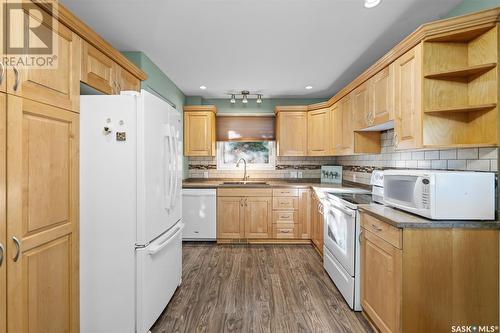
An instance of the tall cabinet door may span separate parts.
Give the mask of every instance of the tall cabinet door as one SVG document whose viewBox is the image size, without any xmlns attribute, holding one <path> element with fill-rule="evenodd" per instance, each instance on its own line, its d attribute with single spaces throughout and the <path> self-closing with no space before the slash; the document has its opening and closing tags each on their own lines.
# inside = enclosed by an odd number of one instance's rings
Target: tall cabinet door
<svg viewBox="0 0 500 333">
<path fill-rule="evenodd" d="M 308 114 L 308 138 L 307 142 L 308 146 L 308 156 L 324 156 L 328 154 L 328 140 L 324 139 L 328 137 L 329 125 L 329 109 L 319 109 L 321 110 L 310 111 Z"/>
<path fill-rule="evenodd" d="M 4 38 L 4 29 L 3 25 L 0 25 L 0 92 L 5 92 L 6 90 L 6 70 L 7 70 L 6 66 L 4 62 L 4 59 L 6 51 L 5 52 L 6 46 L 6 42 Z M 6 15 L 4 7 L 5 1 L 6 0 L 0 0 L 0 22 L 6 22 Z M 0 331 L 1 333 L 1 328 Z"/>
<path fill-rule="evenodd" d="M 79 79 L 81 52 L 81 39 L 74 33 L 62 24 L 59 24 L 56 35 L 58 42 L 57 64 L 54 69 L 38 69 L 26 67 L 19 67 L 9 68 L 7 78 L 7 90 L 9 94 L 13 94 L 41 102 L 61 108 L 78 112 L 79 108 L 80 84 Z"/>
<path fill-rule="evenodd" d="M 245 227 L 245 238 L 254 239 L 270 238 L 272 233 L 272 201 L 271 197 L 244 197 L 245 213 L 244 217 Z"/>
<path fill-rule="evenodd" d="M 6 224 L 6 94 L 0 92 L 0 333 L 6 333 L 6 300 L 7 302 L 6 293 L 7 267 L 6 246 L 6 231 L 7 233 Z"/>
<path fill-rule="evenodd" d="M 8 307 L 8 332 L 77 332 L 79 327 L 78 286 L 78 265 L 79 260 L 78 249 L 78 157 L 79 127 L 77 114 L 30 100 L 10 95 L 7 102 L 7 124 L 9 130 L 7 136 L 7 190 L 9 194 L 7 201 L 7 271 L 9 284 L 7 297 Z"/>
<path fill-rule="evenodd" d="M 237 239 L 244 238 L 244 198 L 240 197 L 218 197 L 217 202 L 217 239 Z"/>
<path fill-rule="evenodd" d="M 400 149 L 405 149 L 420 148 L 422 140 L 421 89 L 422 72 L 421 49 L 420 44 L 415 47 L 396 60 L 395 65 L 395 86 L 394 90 L 395 100 L 395 134 L 394 138 L 395 148 Z"/>
</svg>

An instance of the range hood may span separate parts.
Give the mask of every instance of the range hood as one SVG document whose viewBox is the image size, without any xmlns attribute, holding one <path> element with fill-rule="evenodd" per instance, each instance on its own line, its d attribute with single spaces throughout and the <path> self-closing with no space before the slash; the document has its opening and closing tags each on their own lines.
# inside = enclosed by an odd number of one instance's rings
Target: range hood
<svg viewBox="0 0 500 333">
<path fill-rule="evenodd" d="M 275 141 L 275 119 L 274 115 L 244 116 L 230 116 L 218 115 L 216 122 L 217 126 L 216 135 L 216 141 Z"/>
</svg>

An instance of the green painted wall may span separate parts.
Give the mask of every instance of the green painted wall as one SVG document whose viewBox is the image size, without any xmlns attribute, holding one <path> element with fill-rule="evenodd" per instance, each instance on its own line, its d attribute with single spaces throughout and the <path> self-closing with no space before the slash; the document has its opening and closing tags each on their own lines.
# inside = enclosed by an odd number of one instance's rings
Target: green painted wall
<svg viewBox="0 0 500 333">
<path fill-rule="evenodd" d="M 447 18 L 462 15 L 472 12 L 479 11 L 485 9 L 496 7 L 500 6 L 500 0 L 464 0 L 444 17 Z"/>
<path fill-rule="evenodd" d="M 127 52 L 122 52 L 125 56 L 139 67 L 148 75 L 148 80 L 141 82 L 141 88 L 148 91 L 159 94 L 166 99 L 175 105 L 177 110 L 183 115 L 183 107 L 187 98 L 180 89 L 168 77 L 160 68 L 153 63 L 150 58 L 146 56 L 143 52 L 133 52 L 125 51 Z M 187 179 L 188 171 L 188 167 L 187 158 L 183 158 L 183 177 Z"/>
<path fill-rule="evenodd" d="M 196 96 L 188 96 L 186 99 L 186 105 L 216 105 L 218 114 L 231 113 L 235 113 L 239 114 L 246 113 L 252 113 L 273 114 L 276 105 L 307 105 L 325 101 L 325 98 L 311 98 L 307 99 L 303 98 L 275 98 L 265 99 L 264 97 L 262 104 L 257 104 L 255 100 L 249 100 L 248 104 L 243 104 L 240 99 L 234 104 L 230 104 L 229 98 L 223 99 L 213 99 L 207 98 L 207 99 Z"/>
</svg>

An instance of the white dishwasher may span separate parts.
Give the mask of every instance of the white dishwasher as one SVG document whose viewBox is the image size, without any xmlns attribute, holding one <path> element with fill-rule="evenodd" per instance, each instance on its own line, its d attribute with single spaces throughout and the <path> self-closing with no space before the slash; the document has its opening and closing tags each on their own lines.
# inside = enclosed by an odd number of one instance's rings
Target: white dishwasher
<svg viewBox="0 0 500 333">
<path fill-rule="evenodd" d="M 182 206 L 183 212 L 182 216 L 185 227 L 183 231 L 183 240 L 188 241 L 216 241 L 216 189 L 196 188 L 191 188 L 189 189 L 183 189 L 183 204 Z"/>
</svg>

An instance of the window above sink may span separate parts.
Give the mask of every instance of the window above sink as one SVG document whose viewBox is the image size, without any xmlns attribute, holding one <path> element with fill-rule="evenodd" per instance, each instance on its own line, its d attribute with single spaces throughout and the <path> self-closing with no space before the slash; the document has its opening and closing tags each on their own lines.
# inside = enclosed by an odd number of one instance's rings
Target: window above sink
<svg viewBox="0 0 500 333">
<path fill-rule="evenodd" d="M 275 170 L 276 158 L 275 141 L 250 141 L 246 142 L 232 141 L 217 142 L 217 170 L 243 170 L 244 166 L 242 162 L 239 167 L 236 167 L 236 163 L 240 157 L 246 160 L 248 170 Z"/>
</svg>

